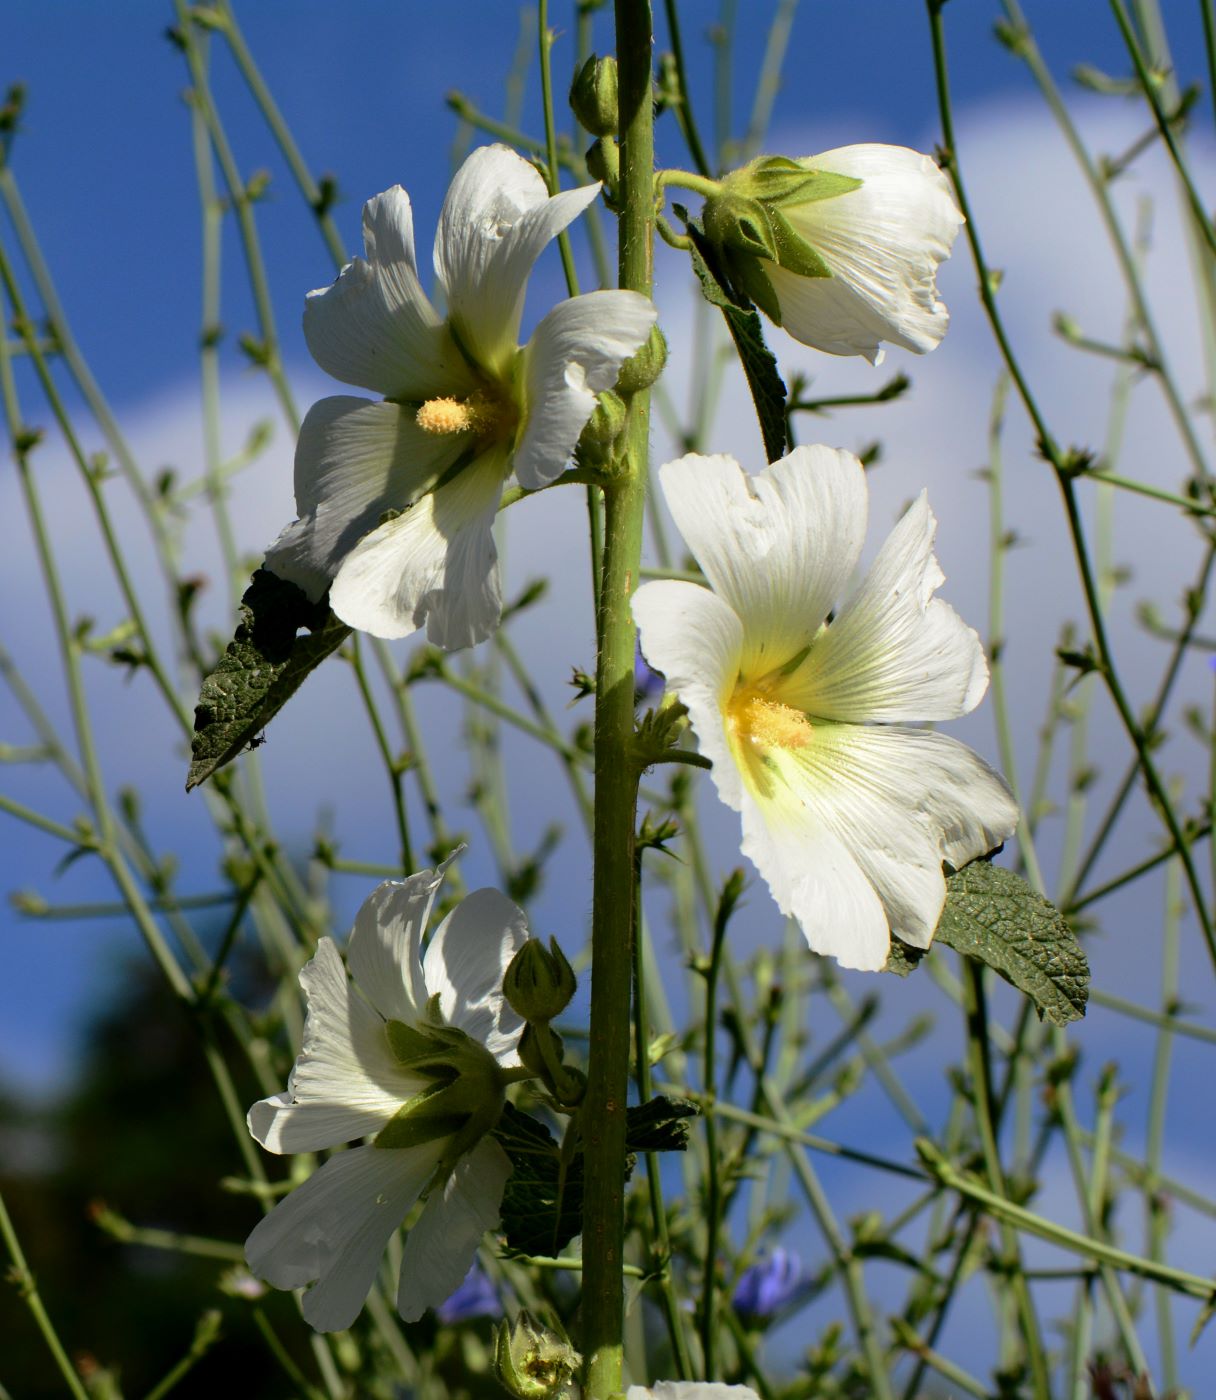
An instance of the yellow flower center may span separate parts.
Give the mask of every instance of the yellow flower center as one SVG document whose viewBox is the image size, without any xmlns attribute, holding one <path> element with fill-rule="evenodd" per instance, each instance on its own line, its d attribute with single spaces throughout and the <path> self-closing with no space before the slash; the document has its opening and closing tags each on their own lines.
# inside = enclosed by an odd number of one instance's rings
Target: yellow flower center
<svg viewBox="0 0 1216 1400">
<path fill-rule="evenodd" d="M 505 437 L 515 425 L 516 415 L 513 405 L 479 390 L 462 401 L 453 397 L 441 397 L 423 402 L 416 412 L 416 424 L 425 432 L 437 435 L 447 435 L 470 432 L 480 437 Z"/>
<path fill-rule="evenodd" d="M 805 747 L 812 740 L 812 726 L 805 713 L 752 689 L 737 691 L 727 707 L 728 724 L 736 739 L 762 751 L 774 748 L 793 750 Z"/>
</svg>

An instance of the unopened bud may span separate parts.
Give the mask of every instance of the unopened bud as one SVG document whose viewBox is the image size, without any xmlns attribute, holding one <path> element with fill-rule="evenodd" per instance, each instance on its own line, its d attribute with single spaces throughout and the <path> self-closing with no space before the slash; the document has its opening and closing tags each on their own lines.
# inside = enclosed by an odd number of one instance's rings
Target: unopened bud
<svg viewBox="0 0 1216 1400">
<path fill-rule="evenodd" d="M 629 395 L 652 386 L 660 376 L 667 360 L 667 347 L 665 337 L 657 325 L 651 329 L 647 342 L 632 356 L 623 363 L 620 369 L 615 387 L 618 394 Z"/>
<path fill-rule="evenodd" d="M 550 1021 L 565 1009 L 577 991 L 577 978 L 556 940 L 551 937 L 548 951 L 538 938 L 529 938 L 514 956 L 504 976 L 503 992 L 511 1007 L 526 1021 Z"/>
<path fill-rule="evenodd" d="M 611 56 L 602 58 L 592 55 L 586 61 L 574 79 L 569 95 L 570 106 L 585 130 L 598 137 L 614 136 L 618 129 L 618 77 L 616 60 Z"/>
<path fill-rule="evenodd" d="M 624 428 L 627 413 L 626 404 L 614 390 L 605 390 L 598 396 L 595 408 L 583 429 L 579 439 L 580 455 L 589 453 L 594 457 L 598 456 L 616 440 Z"/>
<path fill-rule="evenodd" d="M 603 183 L 607 191 L 615 190 L 620 178 L 620 152 L 616 141 L 609 135 L 596 141 L 588 148 L 585 157 L 588 172 Z"/>
<path fill-rule="evenodd" d="M 569 1395 L 574 1376 L 581 1364 L 581 1356 L 562 1336 L 538 1324 L 527 1311 L 522 1310 L 513 1326 L 504 1321 L 495 1333 L 494 1373 L 499 1382 L 510 1394 L 522 1400 L 560 1400 Z"/>
</svg>

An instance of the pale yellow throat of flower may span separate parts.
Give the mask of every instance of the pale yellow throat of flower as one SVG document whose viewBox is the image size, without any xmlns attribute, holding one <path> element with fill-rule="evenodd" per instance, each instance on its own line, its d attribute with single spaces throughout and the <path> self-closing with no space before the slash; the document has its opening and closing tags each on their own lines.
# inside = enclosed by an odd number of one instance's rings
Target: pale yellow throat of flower
<svg viewBox="0 0 1216 1400">
<path fill-rule="evenodd" d="M 726 726 L 744 778 L 760 795 L 768 795 L 773 771 L 779 768 L 781 758 L 804 748 L 812 742 L 813 732 L 810 720 L 804 712 L 788 705 L 753 687 L 742 686 L 736 689 L 725 709 Z"/>
<path fill-rule="evenodd" d="M 418 428 L 431 435 L 451 435 L 468 432 L 476 434 L 480 438 L 498 439 L 507 437 L 515 428 L 517 415 L 514 405 L 483 391 L 479 390 L 463 400 L 452 397 L 442 397 L 429 400 L 421 404 L 415 416 Z"/>
</svg>

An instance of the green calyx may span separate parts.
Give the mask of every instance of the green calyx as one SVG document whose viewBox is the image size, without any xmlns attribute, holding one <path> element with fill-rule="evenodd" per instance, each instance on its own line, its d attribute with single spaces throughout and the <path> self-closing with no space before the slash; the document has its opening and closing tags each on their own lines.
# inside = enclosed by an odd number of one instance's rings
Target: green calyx
<svg viewBox="0 0 1216 1400">
<path fill-rule="evenodd" d="M 582 1363 L 582 1358 L 563 1336 L 541 1325 L 524 1309 L 513 1325 L 503 1322 L 495 1334 L 494 1367 L 495 1376 L 508 1393 L 522 1400 L 563 1400 L 569 1393 L 575 1375 Z"/>
<path fill-rule="evenodd" d="M 528 938 L 515 954 L 504 976 L 503 993 L 513 1010 L 527 1022 L 548 1022 L 561 1013 L 572 999 L 577 988 L 577 978 L 556 940 L 551 938 L 548 950 L 537 938 Z"/>
<path fill-rule="evenodd" d="M 570 106 L 581 124 L 588 132 L 597 137 L 616 136 L 618 129 L 618 76 L 616 60 L 611 56 L 601 58 L 595 55 L 590 55 L 574 79 L 569 95 Z"/>
<path fill-rule="evenodd" d="M 503 1069 L 488 1049 L 457 1028 L 441 1023 L 436 1005 L 428 1008 L 428 1019 L 418 1026 L 390 1019 L 385 1028 L 390 1050 L 405 1072 L 423 1081 L 423 1087 L 403 1104 L 376 1136 L 374 1146 L 387 1149 L 413 1148 L 445 1137 L 453 1140 L 441 1163 L 444 1179 L 454 1162 L 496 1124 L 502 1112 L 506 1079 Z"/>
<path fill-rule="evenodd" d="M 808 205 L 850 193 L 860 187 L 863 181 L 831 172 L 808 169 L 794 159 L 764 156 L 723 178 L 719 193 L 707 197 L 703 213 L 705 237 L 717 247 L 724 268 L 734 287 L 780 325 L 781 317 L 777 298 L 760 261 L 766 261 L 801 277 L 831 277 L 830 268 L 802 230 L 811 220 L 796 217 L 796 211 Z"/>
</svg>

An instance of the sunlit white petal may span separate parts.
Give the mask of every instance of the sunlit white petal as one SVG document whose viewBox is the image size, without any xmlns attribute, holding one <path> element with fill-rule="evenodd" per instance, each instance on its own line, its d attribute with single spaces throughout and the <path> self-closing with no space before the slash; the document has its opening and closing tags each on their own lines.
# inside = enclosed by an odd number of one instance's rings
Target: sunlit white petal
<svg viewBox="0 0 1216 1400">
<path fill-rule="evenodd" d="M 400 400 L 422 400 L 472 383 L 469 372 L 447 328 L 426 297 L 419 282 L 415 259 L 411 208 L 408 194 L 397 185 L 364 205 L 363 224 L 366 258 L 355 258 L 331 286 L 311 293 L 305 302 L 304 335 L 316 362 L 336 379 Z"/>
<path fill-rule="evenodd" d="M 533 265 L 543 248 L 598 196 L 600 185 L 594 184 L 550 197 L 541 176 L 526 160 L 503 145 L 478 148 L 466 160 L 451 183 L 441 214 L 435 247 L 435 269 L 445 289 L 451 323 L 467 354 L 493 375 L 505 374 L 515 353 L 526 284 Z"/>
<path fill-rule="evenodd" d="M 526 421 L 515 451 L 513 471 L 524 489 L 540 488 L 555 478 L 570 457 L 600 393 L 614 385 L 622 363 L 644 344 L 658 315 L 652 302 L 633 291 L 597 291 L 561 302 L 542 319 L 524 351 Z"/>
<path fill-rule="evenodd" d="M 462 469 L 404 513 L 373 530 L 352 549 L 338 571 L 329 600 L 338 617 L 352 627 L 386 639 L 405 637 L 426 624 L 429 641 L 448 650 L 464 647 L 485 639 L 496 627 L 501 610 L 501 592 L 492 527 L 505 478 L 501 454 L 489 452 Z"/>
<path fill-rule="evenodd" d="M 442 1191 L 436 1190 L 428 1200 L 419 1219 L 407 1235 L 401 1268 L 397 1304 L 399 1313 L 406 1322 L 417 1321 L 426 1310 L 446 1300 L 464 1281 L 485 1231 L 497 1228 L 504 1187 L 512 1171 L 509 1159 L 496 1141 L 487 1137 L 457 1164 Z"/>
<path fill-rule="evenodd" d="M 861 187 L 836 197 L 781 209 L 795 230 L 818 253 L 834 275 L 827 278 L 803 277 L 762 260 L 780 305 L 783 326 L 795 339 L 831 354 L 859 354 L 877 363 L 882 339 L 915 352 L 930 351 L 940 342 L 948 326 L 948 311 L 936 292 L 936 268 L 948 255 L 963 218 L 953 200 L 948 180 L 928 156 L 902 147 L 864 144 L 840 148 L 801 160 L 804 166 L 862 179 Z"/>
<path fill-rule="evenodd" d="M 423 974 L 421 957 L 422 939 L 436 892 L 443 880 L 444 866 L 434 871 L 422 871 L 401 882 L 387 881 L 378 886 L 360 908 L 347 946 L 350 971 L 360 988 L 383 1018 L 414 1024 L 424 1015 L 429 995 Z"/>
<path fill-rule="evenodd" d="M 972 710 L 984 696 L 989 673 L 979 638 L 948 604 L 931 596 L 945 579 L 932 549 L 936 522 L 923 491 L 889 536 L 862 584 L 815 643 L 814 660 L 793 674 L 783 694 L 784 701 L 818 717 L 857 722 L 952 719 Z"/>
<path fill-rule="evenodd" d="M 748 1387 L 714 1382 L 658 1381 L 651 1387 L 636 1385 L 630 1386 L 626 1392 L 626 1400 L 760 1400 L 755 1391 Z"/>
<path fill-rule="evenodd" d="M 785 665 L 811 642 L 857 562 L 866 529 L 867 496 L 863 470 L 853 454 L 822 447 L 802 447 L 750 478 L 732 457 L 690 455 L 664 465 L 659 471 L 664 494 L 676 524 L 715 592 L 737 613 L 744 629 L 742 668 L 751 675 Z"/>
<path fill-rule="evenodd" d="M 318 1331 L 344 1330 L 354 1322 L 366 1299 L 388 1241 L 436 1168 L 442 1145 L 429 1144 L 421 1148 L 387 1151 L 365 1146 L 336 1155 L 280 1203 L 254 1229 L 246 1243 L 246 1258 L 251 1272 L 278 1288 L 293 1289 L 317 1281 L 304 1297 L 302 1308 L 305 1319 Z"/>
<path fill-rule="evenodd" d="M 506 1002 L 501 988 L 506 969 L 529 935 L 526 916 L 512 901 L 493 888 L 484 888 L 467 895 L 442 923 L 427 948 L 423 966 L 428 996 L 438 995 L 444 1019 L 487 1047 L 502 1063 L 519 1063 L 515 1050 L 522 1028 L 522 1021 Z"/>
<path fill-rule="evenodd" d="M 266 568 L 297 585 L 315 602 L 325 593 L 345 558 L 363 536 L 375 528 L 387 510 L 401 510 L 431 488 L 467 447 L 459 435 L 437 436 L 418 429 L 413 414 L 392 403 L 338 396 L 322 399 L 311 407 L 302 424 L 295 457 L 296 508 L 300 519 L 285 529 L 267 553 Z"/>
<path fill-rule="evenodd" d="M 269 1150 L 280 1153 L 317 1150 L 377 1131 L 392 1117 L 410 1090 L 391 1054 L 380 1018 L 352 987 L 332 938 L 322 937 L 312 958 L 299 975 L 308 1002 L 302 1049 L 291 1075 L 287 1093 L 261 1101 L 249 1111 L 250 1133 Z"/>
</svg>

